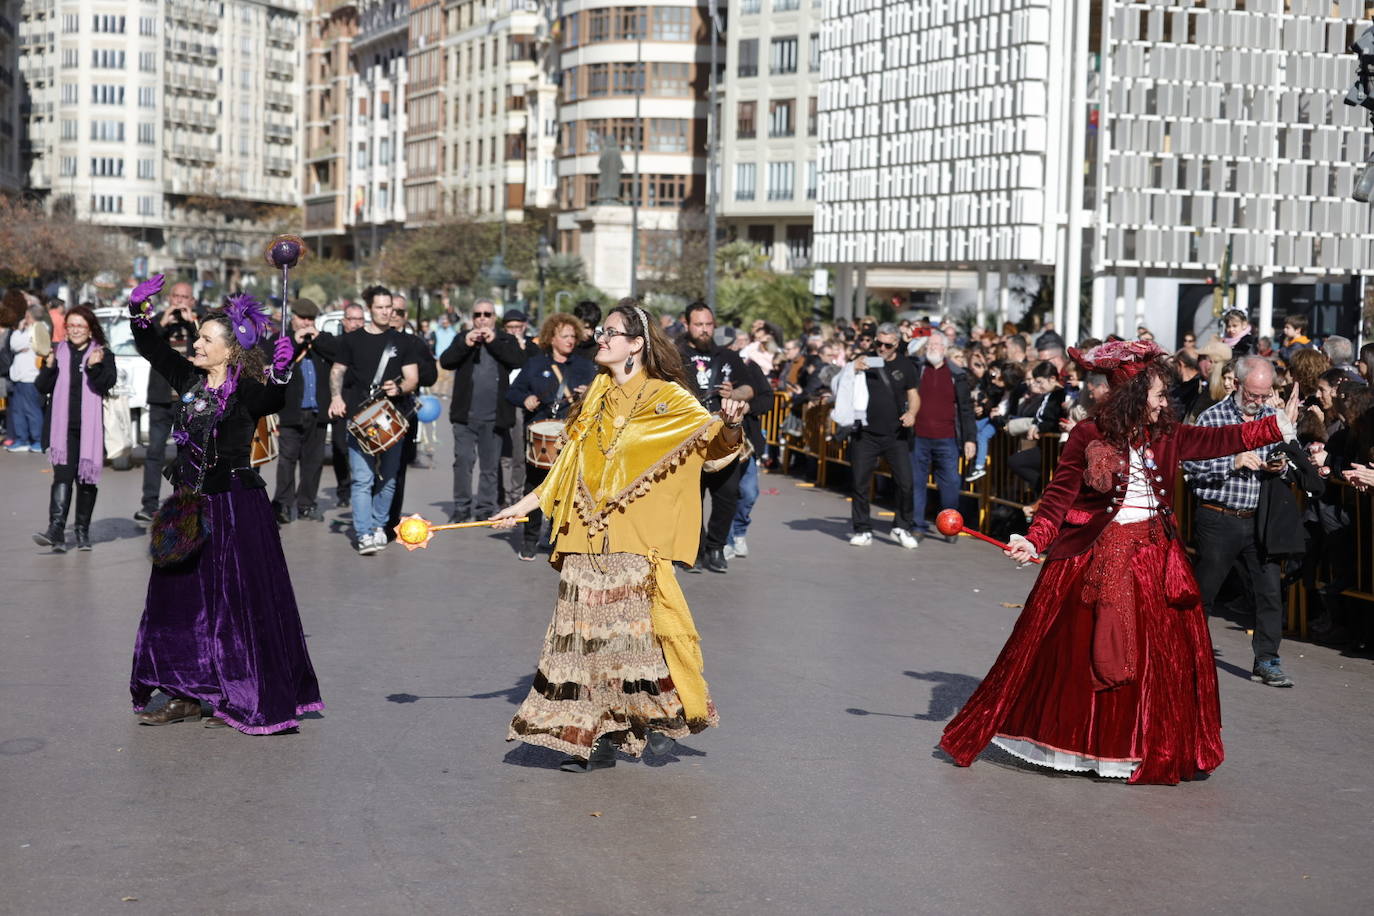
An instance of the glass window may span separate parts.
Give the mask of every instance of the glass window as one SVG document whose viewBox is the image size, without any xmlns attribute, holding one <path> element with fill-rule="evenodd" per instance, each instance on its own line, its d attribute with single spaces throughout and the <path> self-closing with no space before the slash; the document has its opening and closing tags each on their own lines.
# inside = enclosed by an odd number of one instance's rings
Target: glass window
<svg viewBox="0 0 1374 916">
<path fill-rule="evenodd" d="M 790 137 L 795 135 L 795 100 L 770 100 L 769 116 L 770 120 L 769 137 Z"/>
<path fill-rule="evenodd" d="M 661 41 L 676 41 L 683 42 L 691 40 L 691 23 L 692 9 L 688 7 L 656 7 L 654 13 L 654 20 L 653 39 Z"/>
<path fill-rule="evenodd" d="M 810 72 L 819 72 L 821 68 L 821 45 L 819 33 L 811 33 L 808 40 L 809 64 L 809 68 Z"/>
<path fill-rule="evenodd" d="M 791 74 L 797 71 L 798 40 L 795 36 L 771 39 L 770 48 L 770 73 L 775 74 Z"/>
<path fill-rule="evenodd" d="M 776 12 L 794 11 L 800 9 L 800 0 L 772 0 L 772 10 Z"/>
<path fill-rule="evenodd" d="M 760 12 L 761 6 L 760 0 L 741 0 L 740 5 L 740 12 L 743 14 L 756 14 Z"/>
<path fill-rule="evenodd" d="M 684 153 L 688 151 L 688 121 L 684 119 L 655 119 L 650 120 L 649 150 L 656 152 Z"/>
<path fill-rule="evenodd" d="M 751 201 L 755 199 L 755 190 L 757 169 L 755 163 L 737 163 L 735 175 L 735 199 L 741 201 Z"/>
<path fill-rule="evenodd" d="M 756 137 L 757 101 L 740 101 L 737 108 L 737 127 L 736 136 L 740 139 L 748 139 Z"/>
<path fill-rule="evenodd" d="M 790 200 L 794 195 L 794 184 L 795 164 L 791 162 L 769 162 L 768 167 L 768 200 Z"/>
<path fill-rule="evenodd" d="M 758 39 L 741 39 L 738 44 L 739 53 L 738 60 L 737 75 L 741 77 L 749 77 L 756 76 L 758 72 Z"/>
<path fill-rule="evenodd" d="M 691 74 L 690 64 L 684 63 L 658 63 L 654 64 L 652 94 L 658 96 L 686 97 L 692 95 L 690 82 Z"/>
</svg>

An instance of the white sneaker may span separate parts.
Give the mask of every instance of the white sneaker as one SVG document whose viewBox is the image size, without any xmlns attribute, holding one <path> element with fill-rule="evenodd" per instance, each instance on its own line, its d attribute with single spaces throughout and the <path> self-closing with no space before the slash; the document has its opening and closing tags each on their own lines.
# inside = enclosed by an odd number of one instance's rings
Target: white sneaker
<svg viewBox="0 0 1374 916">
<path fill-rule="evenodd" d="M 872 533 L 868 531 L 854 533 L 849 540 L 850 545 L 858 547 L 868 546 L 872 543 L 873 537 Z"/>
<path fill-rule="evenodd" d="M 373 543 L 378 551 L 385 549 L 388 545 L 388 540 L 385 528 L 379 527 L 374 530 L 372 538 Z"/>
<path fill-rule="evenodd" d="M 747 558 L 749 554 L 748 546 L 745 537 L 739 537 L 734 539 L 733 545 L 735 557 L 743 558 Z"/>
<path fill-rule="evenodd" d="M 967 474 L 965 479 L 967 483 L 972 483 L 985 476 L 987 472 L 985 468 L 976 468 Z"/>
<path fill-rule="evenodd" d="M 368 533 L 359 536 L 356 550 L 361 555 L 369 555 L 375 553 L 379 549 L 375 543 L 374 534 Z"/>
<path fill-rule="evenodd" d="M 905 529 L 894 527 L 891 531 L 892 538 L 902 547 L 909 550 L 918 548 L 918 539 Z"/>
<path fill-rule="evenodd" d="M 727 560 L 735 558 L 738 554 L 734 546 L 733 542 L 727 542 L 723 549 L 723 555 Z"/>
</svg>

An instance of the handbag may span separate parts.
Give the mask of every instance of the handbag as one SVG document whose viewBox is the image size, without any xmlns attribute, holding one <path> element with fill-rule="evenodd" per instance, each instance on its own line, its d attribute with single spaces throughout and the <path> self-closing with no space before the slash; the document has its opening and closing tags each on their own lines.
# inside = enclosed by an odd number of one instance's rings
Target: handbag
<svg viewBox="0 0 1374 916">
<path fill-rule="evenodd" d="M 179 484 L 159 507 L 150 526 L 149 554 L 154 567 L 167 568 L 187 562 L 198 554 L 208 537 L 209 529 L 205 516 L 205 498 L 196 488 Z"/>
</svg>

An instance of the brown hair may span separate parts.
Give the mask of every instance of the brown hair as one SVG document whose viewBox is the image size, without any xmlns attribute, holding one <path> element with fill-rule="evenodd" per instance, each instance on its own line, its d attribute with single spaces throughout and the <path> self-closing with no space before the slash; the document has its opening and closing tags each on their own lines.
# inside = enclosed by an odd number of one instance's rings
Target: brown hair
<svg viewBox="0 0 1374 916">
<path fill-rule="evenodd" d="M 1094 410 L 1093 417 L 1104 439 L 1118 449 L 1125 449 L 1144 440 L 1158 439 L 1174 430 L 1178 422 L 1171 403 L 1166 403 L 1157 420 L 1152 423 L 1147 423 L 1148 409 L 1147 395 L 1154 380 L 1159 379 L 1167 392 L 1177 378 L 1166 357 L 1160 357 L 1126 381 L 1112 387 L 1107 397 Z"/>
<path fill-rule="evenodd" d="M 108 348 L 108 343 L 103 328 L 101 324 L 90 307 L 84 303 L 71 307 L 66 314 L 67 319 L 74 316 L 83 318 L 89 327 L 92 340 L 103 348 Z"/>
<path fill-rule="evenodd" d="M 1292 353 L 1288 362 L 1291 376 L 1298 385 L 1301 398 L 1311 397 L 1315 392 L 1317 381 L 1323 373 L 1333 366 L 1330 358 L 1317 349 L 1301 349 Z"/>
<path fill-rule="evenodd" d="M 638 317 L 641 309 L 637 300 L 626 297 L 606 316 L 606 321 L 613 315 L 620 315 L 624 324 L 626 336 L 644 338 L 644 346 L 638 358 L 645 374 L 649 377 L 678 384 L 689 393 L 693 390 L 683 367 L 681 355 L 676 345 L 665 335 L 656 322 L 649 320 L 647 324 Z M 580 398 L 571 407 L 567 415 L 567 422 L 571 426 L 580 412 L 582 402 Z M 600 367 L 600 372 L 608 372 L 604 367 Z"/>
<path fill-rule="evenodd" d="M 223 310 L 215 310 L 206 315 L 201 322 L 202 326 L 213 323 L 219 326 L 229 349 L 228 361 L 230 366 L 238 368 L 242 376 L 263 382 L 266 378 L 266 358 L 261 348 L 257 346 L 246 350 L 239 342 L 233 330 L 233 322 Z"/>
<path fill-rule="evenodd" d="M 569 326 L 573 327 L 579 341 L 584 340 L 588 334 L 585 324 L 577 317 L 568 313 L 555 312 L 545 319 L 540 328 L 538 337 L 541 348 L 546 352 L 552 352 L 552 339 L 565 327 Z"/>
</svg>

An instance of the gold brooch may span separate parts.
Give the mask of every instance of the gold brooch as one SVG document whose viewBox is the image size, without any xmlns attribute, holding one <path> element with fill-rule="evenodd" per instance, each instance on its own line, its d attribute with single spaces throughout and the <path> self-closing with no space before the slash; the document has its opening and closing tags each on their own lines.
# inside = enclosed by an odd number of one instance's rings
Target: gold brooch
<svg viewBox="0 0 1374 916">
<path fill-rule="evenodd" d="M 621 429 L 626 425 L 627 421 L 626 417 L 622 416 L 616 416 L 613 421 L 613 426 L 617 429 Z"/>
</svg>

